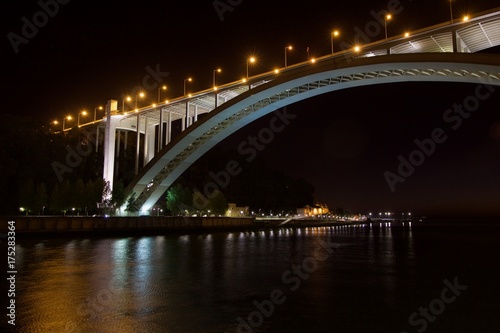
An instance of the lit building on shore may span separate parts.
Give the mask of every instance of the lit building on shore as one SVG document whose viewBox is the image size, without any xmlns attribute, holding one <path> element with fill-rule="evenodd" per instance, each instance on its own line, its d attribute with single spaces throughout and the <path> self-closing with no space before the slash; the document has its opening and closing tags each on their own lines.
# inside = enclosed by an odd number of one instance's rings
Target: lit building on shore
<svg viewBox="0 0 500 333">
<path fill-rule="evenodd" d="M 324 215 L 329 213 L 329 210 L 326 204 L 321 204 L 317 203 L 313 206 L 307 205 L 302 208 L 297 208 L 297 215 L 306 217 L 309 216 L 313 216 Z"/>
<path fill-rule="evenodd" d="M 239 207 L 234 203 L 228 203 L 228 208 L 225 215 L 228 217 L 240 217 L 249 216 L 249 207 L 247 206 L 243 207 Z"/>
</svg>

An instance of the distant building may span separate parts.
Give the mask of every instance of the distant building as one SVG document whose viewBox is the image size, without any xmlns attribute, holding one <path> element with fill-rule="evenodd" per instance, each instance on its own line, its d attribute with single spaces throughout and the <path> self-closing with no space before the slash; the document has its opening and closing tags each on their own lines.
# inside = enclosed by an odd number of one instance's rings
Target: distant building
<svg viewBox="0 0 500 333">
<path fill-rule="evenodd" d="M 307 205 L 302 208 L 297 208 L 297 215 L 300 216 L 314 216 L 328 214 L 329 212 L 327 205 L 323 204 L 316 203 L 314 206 Z"/>
<path fill-rule="evenodd" d="M 240 217 L 249 216 L 249 207 L 247 206 L 243 207 L 239 207 L 234 203 L 228 203 L 228 208 L 226 212 L 226 216 L 229 217 Z"/>
</svg>

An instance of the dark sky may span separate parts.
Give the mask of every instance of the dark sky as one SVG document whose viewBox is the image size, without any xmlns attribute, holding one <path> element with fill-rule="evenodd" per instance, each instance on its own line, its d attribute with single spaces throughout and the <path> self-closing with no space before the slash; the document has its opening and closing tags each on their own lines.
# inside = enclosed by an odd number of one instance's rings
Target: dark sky
<svg viewBox="0 0 500 333">
<path fill-rule="evenodd" d="M 24 44 L 19 44 L 17 54 L 6 36 L 11 32 L 20 35 L 25 16 L 31 23 L 41 8 L 37 1 L 23 2 L 8 0 L 2 13 L 2 24 L 4 33 L 2 82 L 2 112 L 28 116 L 47 122 L 84 109 L 90 110 L 110 99 L 118 100 L 142 82 L 149 66 L 170 73 L 165 81 L 169 88 L 166 97 L 176 97 L 182 94 L 184 78 L 193 76 L 192 91 L 206 89 L 212 85 L 212 70 L 220 66 L 224 72 L 217 78 L 220 83 L 233 81 L 245 75 L 245 61 L 249 55 L 255 55 L 259 61 L 250 71 L 255 74 L 282 65 L 284 46 L 290 44 L 295 47 L 288 57 L 288 64 L 305 60 L 307 46 L 314 57 L 330 53 L 329 32 L 335 28 L 341 30 L 343 41 L 352 42 L 357 28 L 374 19 L 369 12 L 388 8 L 388 1 L 311 1 L 295 4 L 289 1 L 232 0 L 232 11 L 225 11 L 221 21 L 212 1 L 68 1 Z M 392 193 L 383 176 L 385 171 L 396 172 L 399 155 L 408 156 L 415 148 L 414 140 L 427 138 L 435 127 L 443 127 L 442 114 L 455 103 L 460 102 L 474 91 L 475 85 L 407 83 L 345 90 L 298 103 L 289 107 L 288 111 L 299 116 L 261 154 L 271 165 L 295 177 L 304 177 L 315 186 L 317 200 L 334 207 L 340 206 L 356 212 L 407 211 L 423 214 L 442 212 L 489 214 L 500 214 L 500 115 L 498 111 L 500 92 L 495 92 L 458 130 L 449 132 L 448 139 L 403 183 L 398 183 Z M 388 26 L 389 36 L 450 20 L 449 1 L 401 0 L 400 5 L 403 9 Z M 489 9 L 498 5 L 497 0 L 482 1 L 454 1 L 454 17 Z M 264 118 L 223 142 L 224 147 L 234 146 L 267 124 L 270 118 Z M 156 100 L 156 91 L 148 95 Z"/>
</svg>

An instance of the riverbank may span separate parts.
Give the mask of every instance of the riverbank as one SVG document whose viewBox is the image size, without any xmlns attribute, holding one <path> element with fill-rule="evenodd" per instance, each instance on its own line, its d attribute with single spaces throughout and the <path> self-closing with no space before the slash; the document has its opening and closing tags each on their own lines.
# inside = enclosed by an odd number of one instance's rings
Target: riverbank
<svg viewBox="0 0 500 333">
<path fill-rule="evenodd" d="M 254 225 L 254 218 L 204 217 L 170 217 L 164 216 L 152 217 L 148 216 L 134 217 L 115 217 L 53 216 L 16 216 L 14 217 L 0 217 L 0 232 L 5 234 L 8 230 L 8 221 L 15 221 L 15 232 L 21 234 L 38 234 L 85 233 L 136 232 L 152 232 L 164 230 L 191 230 L 196 229 L 235 228 L 250 227 Z"/>
<path fill-rule="evenodd" d="M 180 216 L 176 217 L 167 216 L 115 217 L 56 216 L 15 216 L 11 217 L 0 217 L 0 233 L 7 234 L 9 221 L 15 221 L 15 232 L 24 236 L 35 235 L 56 235 L 68 234 L 72 235 L 81 234 L 102 234 L 106 235 L 115 234 L 125 235 L 150 234 L 162 233 L 166 231 L 171 232 L 186 232 L 193 233 L 211 231 L 220 231 L 266 229 L 279 228 L 283 227 L 292 228 L 361 224 L 363 222 L 353 222 L 325 220 L 296 220 L 290 221 L 285 224 L 280 220 L 263 220 L 257 221 L 251 217 L 184 217 Z"/>
</svg>

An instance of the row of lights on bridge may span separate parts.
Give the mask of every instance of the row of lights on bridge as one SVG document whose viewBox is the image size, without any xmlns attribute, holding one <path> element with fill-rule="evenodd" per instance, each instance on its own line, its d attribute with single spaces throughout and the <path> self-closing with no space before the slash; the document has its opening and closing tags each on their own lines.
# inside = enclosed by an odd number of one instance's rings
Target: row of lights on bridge
<svg viewBox="0 0 500 333">
<path fill-rule="evenodd" d="M 124 111 L 125 101 L 130 102 L 135 99 L 135 112 L 138 112 L 137 103 L 139 97 L 143 98 L 147 95 L 143 92 L 137 92 L 134 99 L 130 96 L 126 96 L 122 101 L 122 109 Z M 240 80 L 245 84 L 249 78 L 249 70 L 250 64 L 254 64 L 257 60 L 253 55 L 246 60 L 246 77 Z M 334 55 L 334 39 L 340 36 L 340 32 L 337 30 L 331 31 L 331 54 Z M 384 16 L 385 39 L 388 40 L 387 29 L 387 24 L 392 18 L 391 13 Z M 221 68 L 213 69 L 213 90 L 215 91 L 218 89 L 216 83 L 216 74 L 222 72 Z M 284 48 L 284 68 L 287 69 L 287 52 L 292 50 L 293 46 L 289 45 Z M 184 97 L 191 97 L 192 93 L 186 93 L 186 84 L 194 80 L 190 77 L 184 79 Z M 88 112 L 85 110 L 79 112 L 77 118 L 77 126 L 80 127 L 81 116 L 87 116 Z M 161 104 L 161 90 L 167 90 L 167 86 L 163 85 L 158 88 L 158 104 Z M 65 131 L 65 122 L 74 119 L 70 114 L 69 116 L 64 117 L 62 123 L 62 130 Z M 96 118 L 97 110 L 103 110 L 102 105 L 94 109 L 94 116 L 93 121 L 85 124 L 96 122 Z M 355 44 L 353 47 L 354 52 L 359 53 L 361 50 L 361 46 Z M 307 49 L 309 61 L 314 64 L 317 60 L 314 58 L 309 58 L 309 48 Z M 453 23 L 453 17 L 451 4 L 451 0 L 450 1 L 450 8 L 451 20 Z M 469 21 L 469 16 L 465 15 L 463 18 L 463 22 Z M 280 70 L 276 68 L 272 71 L 276 74 L 279 74 Z M 404 37 L 406 38 L 410 36 L 410 32 L 405 32 Z M 58 125 L 60 121 L 54 120 L 51 124 Z M 166 105 L 169 103 L 168 99 L 164 101 Z M 156 103 L 152 103 L 152 107 L 156 107 Z"/>
</svg>

